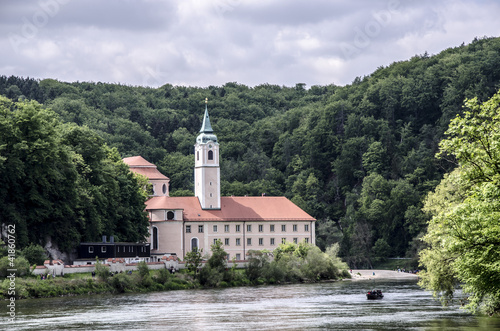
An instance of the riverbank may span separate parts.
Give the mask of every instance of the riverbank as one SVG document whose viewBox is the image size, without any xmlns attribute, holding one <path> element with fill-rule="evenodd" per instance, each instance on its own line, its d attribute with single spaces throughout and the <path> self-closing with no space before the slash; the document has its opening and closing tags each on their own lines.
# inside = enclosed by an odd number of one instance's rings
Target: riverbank
<svg viewBox="0 0 500 331">
<path fill-rule="evenodd" d="M 139 293 L 158 291 L 180 290 L 187 289 L 200 288 L 199 283 L 194 280 L 186 274 L 180 273 L 173 275 L 166 269 L 162 269 L 143 272 L 137 271 L 126 273 L 107 273 L 104 277 L 94 276 L 90 273 L 78 274 L 70 274 L 63 277 L 53 277 L 49 276 L 42 279 L 39 277 L 22 277 L 16 278 L 13 285 L 6 279 L 0 283 L 0 299 L 8 299 L 12 297 L 16 299 L 39 298 L 100 294 Z"/>
<path fill-rule="evenodd" d="M 185 274 L 170 275 L 165 271 L 151 271 L 149 276 L 145 278 L 140 276 L 138 272 L 134 272 L 130 275 L 126 274 L 119 274 L 104 281 L 94 278 L 89 274 L 81 275 L 76 278 L 59 277 L 43 280 L 36 278 L 22 278 L 18 279 L 16 295 L 17 299 L 28 298 L 35 298 L 89 294 L 118 293 L 129 292 L 127 293 L 200 288 L 200 284 L 189 276 Z M 359 269 L 354 269 L 349 272 L 352 278 L 344 278 L 343 280 L 361 281 L 366 280 L 418 280 L 418 275 L 410 273 L 387 270 Z M 245 286 L 252 285 L 247 281 L 225 284 L 222 287 Z M 4 299 L 8 297 L 6 284 L 2 284 L 4 288 L 0 292 L 0 297 Z"/>
<path fill-rule="evenodd" d="M 355 281 L 360 280 L 418 280 L 419 277 L 418 274 L 409 273 L 390 270 L 384 270 L 362 269 L 353 269 L 350 273 L 352 277 L 351 280 Z"/>
</svg>

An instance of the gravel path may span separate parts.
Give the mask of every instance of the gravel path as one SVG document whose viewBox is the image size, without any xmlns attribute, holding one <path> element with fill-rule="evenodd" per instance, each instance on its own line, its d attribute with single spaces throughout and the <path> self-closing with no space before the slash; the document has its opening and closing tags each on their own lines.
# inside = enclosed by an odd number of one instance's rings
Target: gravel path
<svg viewBox="0 0 500 331">
<path fill-rule="evenodd" d="M 388 270 L 377 270 L 369 269 L 371 270 L 359 269 L 353 269 L 351 275 L 353 280 L 364 280 L 379 279 L 409 280 L 413 279 L 417 280 L 419 275 L 410 273 Z"/>
</svg>

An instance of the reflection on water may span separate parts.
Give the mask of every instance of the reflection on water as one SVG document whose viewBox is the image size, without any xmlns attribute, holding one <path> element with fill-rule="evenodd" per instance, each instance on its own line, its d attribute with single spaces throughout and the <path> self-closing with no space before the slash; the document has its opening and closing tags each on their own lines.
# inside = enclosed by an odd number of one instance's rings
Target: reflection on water
<svg viewBox="0 0 500 331">
<path fill-rule="evenodd" d="M 428 292 L 424 292 L 413 282 L 354 282 L 345 282 L 200 290 L 175 291 L 138 294 L 55 298 L 17 301 L 17 322 L 12 327 L 19 330 L 46 329 L 108 329 L 161 330 L 169 328 L 180 330 L 300 330 L 322 329 L 359 330 L 500 330 L 500 319 L 474 317 L 455 306 L 443 308 Z M 383 290 L 384 296 L 383 300 L 366 300 L 365 292 L 373 287 Z"/>
</svg>

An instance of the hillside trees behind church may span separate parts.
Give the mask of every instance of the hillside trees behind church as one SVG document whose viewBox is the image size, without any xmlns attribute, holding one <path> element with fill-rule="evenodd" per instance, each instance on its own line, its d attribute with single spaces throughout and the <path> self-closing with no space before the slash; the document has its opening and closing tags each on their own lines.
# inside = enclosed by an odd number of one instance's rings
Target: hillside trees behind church
<svg viewBox="0 0 500 331">
<path fill-rule="evenodd" d="M 378 69 L 367 77 L 357 78 L 347 86 L 312 86 L 307 89 L 303 84 L 287 87 L 267 83 L 252 87 L 232 82 L 220 86 L 198 87 L 175 86 L 166 84 L 158 88 L 136 87 L 113 84 L 79 82 L 73 83 L 0 76 L 0 94 L 19 99 L 35 99 L 58 113 L 62 121 L 84 125 L 95 132 L 108 146 L 117 148 L 122 157 L 141 155 L 158 166 L 159 170 L 171 178 L 171 195 L 186 195 L 193 192 L 193 144 L 201 124 L 205 97 L 209 99 L 209 111 L 213 127 L 221 145 L 221 189 L 223 195 L 285 195 L 317 219 L 317 244 L 323 249 L 336 242 L 341 242 L 340 253 L 353 267 L 369 266 L 373 259 L 406 255 L 413 239 L 423 234 L 428 218 L 421 211 L 423 197 L 438 184 L 444 173 L 450 170 L 450 164 L 434 157 L 450 119 L 461 113 L 464 99 L 477 97 L 480 102 L 489 99 L 500 86 L 500 38 L 482 38 L 432 56 L 426 53 Z"/>
<path fill-rule="evenodd" d="M 14 102 L 4 97 L 0 97 L 0 206 L 1 224 L 14 224 L 17 248 L 27 247 L 31 243 L 44 245 L 48 239 L 58 245 L 61 250 L 68 252 L 81 241 L 96 241 L 104 234 L 115 235 L 118 240 L 142 241 L 147 233 L 148 221 L 143 209 L 147 195 L 142 189 L 140 181 L 131 174 L 116 150 L 107 146 L 102 138 L 89 128 L 62 123 L 56 114 L 35 101 L 27 102 Z"/>
</svg>

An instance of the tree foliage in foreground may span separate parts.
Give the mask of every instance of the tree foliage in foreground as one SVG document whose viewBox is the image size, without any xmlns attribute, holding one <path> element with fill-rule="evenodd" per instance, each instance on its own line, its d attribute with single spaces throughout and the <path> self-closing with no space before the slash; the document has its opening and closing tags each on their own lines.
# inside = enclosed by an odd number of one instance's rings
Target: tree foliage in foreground
<svg viewBox="0 0 500 331">
<path fill-rule="evenodd" d="M 270 259 L 269 254 L 261 251 L 252 251 L 246 271 L 246 274 L 250 282 L 254 284 L 291 282 L 302 281 L 317 281 L 327 279 L 333 279 L 350 278 L 347 265 L 338 256 L 339 248 L 339 244 L 335 244 L 327 248 L 326 252 L 322 252 L 317 246 L 303 242 L 296 244 L 290 242 L 286 242 L 279 245 L 273 252 L 274 259 Z"/>
<path fill-rule="evenodd" d="M 70 251 L 81 241 L 96 241 L 104 234 L 113 235 L 118 239 L 125 241 L 142 241 L 147 234 L 148 220 L 143 208 L 147 195 L 143 188 L 143 182 L 129 171 L 128 166 L 123 163 L 116 149 L 109 148 L 95 132 L 86 127 L 62 123 L 54 112 L 43 108 L 37 101 L 25 102 L 14 102 L 0 95 L 0 224 L 15 224 L 17 248 L 29 247 L 30 243 L 43 245 L 49 240 L 64 251 Z"/>
<path fill-rule="evenodd" d="M 490 314 L 500 313 L 500 91 L 489 100 L 481 104 L 476 98 L 466 102 L 467 110 L 463 116 L 458 116 L 452 120 L 446 134 L 449 136 L 440 143 L 440 156 L 448 156 L 457 161 L 458 167 L 443 179 L 434 192 L 430 193 L 425 204 L 425 208 L 432 216 L 424 241 L 430 246 L 421 252 L 421 262 L 428 270 L 422 274 L 421 284 L 441 297 L 445 303 L 451 299 L 457 284 L 461 284 L 464 291 L 468 296 L 467 307 L 473 311 L 483 311 Z"/>
</svg>

